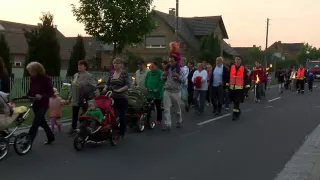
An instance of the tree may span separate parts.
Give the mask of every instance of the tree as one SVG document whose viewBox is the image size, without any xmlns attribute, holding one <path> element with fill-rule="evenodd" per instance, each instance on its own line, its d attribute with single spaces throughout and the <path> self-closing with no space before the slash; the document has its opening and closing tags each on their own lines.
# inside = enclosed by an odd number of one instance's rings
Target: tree
<svg viewBox="0 0 320 180">
<path fill-rule="evenodd" d="M 251 47 L 248 49 L 249 55 L 250 56 L 246 58 L 246 64 L 252 65 L 256 62 L 254 61 L 258 61 L 259 60 L 263 65 L 264 63 L 262 62 L 264 55 L 264 54 L 262 50 L 261 51 L 261 46 L 257 47 L 253 46 L 255 47 Z"/>
<path fill-rule="evenodd" d="M 73 51 L 72 52 L 69 60 L 69 64 L 67 72 L 67 76 L 73 76 L 77 71 L 78 73 L 78 65 L 77 65 L 79 60 L 84 60 L 86 55 L 86 53 L 82 36 L 80 35 L 78 35 L 75 43 L 73 47 Z"/>
<path fill-rule="evenodd" d="M 320 59 L 320 48 L 313 47 L 313 46 L 307 43 L 305 43 L 301 48 L 297 57 L 297 63 L 300 64 L 304 64 L 308 59 L 311 60 L 316 60 Z"/>
<path fill-rule="evenodd" d="M 203 36 L 201 40 L 200 49 L 200 57 L 199 57 L 201 61 L 205 61 L 211 64 L 215 64 L 215 61 L 217 57 L 221 56 L 221 50 L 219 38 L 215 37 L 214 33 L 211 33 L 211 34 L 207 36 Z"/>
<path fill-rule="evenodd" d="M 153 0 L 117 0 L 119 1 L 111 0 L 79 0 L 79 8 L 72 4 L 72 11 L 74 16 L 76 17 L 77 21 L 84 24 L 86 33 L 92 36 L 106 44 L 114 44 L 113 58 L 117 55 L 117 50 L 122 50 L 125 44 L 140 43 L 144 40 L 144 35 L 151 33 L 155 29 L 156 25 L 151 13 L 151 7 Z"/>
<path fill-rule="evenodd" d="M 7 70 L 9 75 L 11 76 L 12 69 L 12 65 L 10 59 L 10 50 L 4 35 L 2 34 L 1 33 L 0 40 L 0 56 L 4 61 Z"/>
<path fill-rule="evenodd" d="M 137 68 L 137 65 L 138 61 L 144 60 L 143 58 L 129 51 L 128 50 L 125 54 L 126 58 L 125 63 L 126 70 L 130 73 L 132 73 L 136 72 Z"/>
<path fill-rule="evenodd" d="M 41 18 L 39 19 L 43 22 L 38 27 L 29 31 L 25 31 L 25 35 L 28 45 L 28 53 L 25 64 L 26 66 L 29 62 L 36 61 L 42 64 L 46 70 L 47 75 L 52 76 L 60 76 L 60 66 L 61 62 L 60 53 L 60 44 L 57 38 L 56 33 L 56 29 L 53 23 L 53 15 L 49 13 L 43 13 Z M 24 76 L 29 74 L 25 71 Z"/>
</svg>

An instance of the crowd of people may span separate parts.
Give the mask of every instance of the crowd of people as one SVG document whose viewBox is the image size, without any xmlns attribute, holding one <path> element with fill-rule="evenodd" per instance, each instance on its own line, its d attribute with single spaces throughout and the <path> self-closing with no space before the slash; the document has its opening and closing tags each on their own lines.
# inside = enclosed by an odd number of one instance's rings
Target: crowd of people
<svg viewBox="0 0 320 180">
<path fill-rule="evenodd" d="M 29 133 L 32 142 L 35 138 L 39 127 L 43 128 L 47 137 L 45 144 L 50 144 L 55 140 L 55 136 L 53 132 L 56 126 L 61 131 L 61 126 L 58 122 L 62 115 L 62 105 L 71 104 L 72 108 L 72 124 L 68 134 L 73 136 L 77 131 L 79 118 L 79 114 L 86 114 L 102 120 L 102 114 L 96 106 L 93 98 L 101 93 L 112 91 L 113 107 L 117 113 L 117 115 L 120 125 L 120 137 L 123 139 L 126 133 L 127 121 L 125 117 L 128 107 L 128 89 L 134 87 L 139 87 L 147 90 L 147 100 L 150 101 L 154 100 L 156 109 L 157 119 L 156 124 L 161 125 L 162 131 L 170 131 L 172 126 L 172 119 L 171 114 L 176 114 L 176 128 L 181 128 L 183 120 L 182 115 L 183 108 L 188 113 L 192 109 L 196 116 L 203 116 L 206 106 L 211 107 L 214 116 L 219 116 L 225 111 L 229 111 L 229 105 L 233 103 L 232 120 L 234 121 L 238 120 L 241 114 L 240 104 L 248 97 L 250 88 L 255 87 L 256 89 L 255 97 L 257 103 L 266 93 L 267 85 L 270 81 L 268 74 L 259 61 L 256 61 L 255 66 L 252 70 L 247 69 L 242 63 L 241 57 L 236 56 L 234 62 L 229 65 L 225 64 L 223 57 L 218 57 L 214 65 L 206 62 L 196 63 L 188 61 L 176 52 L 170 53 L 169 60 L 165 60 L 160 64 L 153 62 L 147 67 L 146 63 L 142 60 L 137 63 L 138 69 L 135 74 L 134 81 L 131 82 L 129 75 L 124 68 L 124 61 L 120 58 L 113 59 L 114 70 L 108 77 L 105 86 L 101 92 L 97 87 L 97 81 L 92 74 L 87 71 L 89 62 L 82 60 L 78 62 L 78 71 L 74 76 L 71 85 L 70 96 L 66 101 L 59 97 L 59 92 L 53 86 L 51 79 L 46 74 L 44 67 L 39 62 L 31 62 L 26 66 L 31 78 L 30 88 L 26 95 L 35 97 L 35 101 L 33 105 L 34 117 Z M 284 88 L 294 90 L 302 94 L 304 93 L 304 85 L 306 81 L 309 85 L 309 90 L 312 91 L 312 85 L 314 77 L 312 73 L 302 65 L 297 69 L 279 69 L 276 74 L 279 82 L 279 92 L 282 93 Z M 4 67 L 3 61 L 0 61 L 1 77 L 0 87 L 1 91 L 8 91 L 7 84 L 8 78 L 5 77 L 6 71 Z M 51 128 L 47 125 L 45 115 L 48 110 L 51 118 Z M 95 125 L 93 121 L 86 121 L 85 123 L 91 127 L 93 132 Z"/>
</svg>

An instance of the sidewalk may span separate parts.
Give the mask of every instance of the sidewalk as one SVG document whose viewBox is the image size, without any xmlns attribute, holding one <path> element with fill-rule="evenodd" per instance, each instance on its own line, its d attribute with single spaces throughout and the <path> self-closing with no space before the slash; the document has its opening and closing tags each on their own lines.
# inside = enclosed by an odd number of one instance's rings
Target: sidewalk
<svg viewBox="0 0 320 180">
<path fill-rule="evenodd" d="M 291 159 L 285 166 L 285 167 L 278 175 L 275 179 L 276 180 L 320 180 L 320 124 L 306 139 L 304 143 Z"/>
</svg>

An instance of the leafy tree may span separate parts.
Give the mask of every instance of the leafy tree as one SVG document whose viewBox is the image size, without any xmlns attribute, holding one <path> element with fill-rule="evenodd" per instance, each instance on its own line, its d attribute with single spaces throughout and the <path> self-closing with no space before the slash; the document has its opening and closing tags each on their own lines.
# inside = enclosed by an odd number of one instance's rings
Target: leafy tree
<svg viewBox="0 0 320 180">
<path fill-rule="evenodd" d="M 49 13 L 43 13 L 41 18 L 39 19 L 43 22 L 38 27 L 30 31 L 25 31 L 25 36 L 27 40 L 28 46 L 28 54 L 25 63 L 26 66 L 29 62 L 36 61 L 42 64 L 46 70 L 46 73 L 50 76 L 60 76 L 60 69 L 61 64 L 60 51 L 60 45 L 56 35 L 56 30 L 54 26 L 53 21 L 54 16 Z M 25 71 L 24 76 L 29 74 Z"/>
<path fill-rule="evenodd" d="M 305 43 L 301 48 L 299 53 L 297 57 L 297 63 L 300 64 L 304 64 L 308 59 L 311 60 L 316 60 L 320 59 L 320 48 L 313 47 L 313 46 L 307 43 Z"/>
<path fill-rule="evenodd" d="M 220 42 L 218 38 L 217 39 L 213 33 L 210 34 L 210 35 L 202 37 L 200 47 L 200 61 L 205 61 L 211 64 L 215 64 L 215 59 L 221 55 L 221 51 Z"/>
<path fill-rule="evenodd" d="M 84 60 L 86 55 L 86 53 L 82 36 L 80 35 L 78 35 L 76 41 L 76 42 L 73 47 L 73 50 L 70 57 L 69 64 L 67 72 L 67 76 L 73 76 L 77 71 L 78 73 L 77 66 L 79 60 Z"/>
<path fill-rule="evenodd" d="M 84 24 L 86 33 L 96 38 L 100 41 L 106 44 L 114 44 L 113 58 L 117 55 L 117 50 L 121 50 L 126 44 L 139 43 L 143 42 L 145 34 L 151 33 L 155 29 L 156 25 L 151 13 L 151 7 L 153 0 L 83 0 L 79 0 L 79 8 L 72 4 L 72 11 L 74 16 L 76 17 L 77 21 Z"/>
<path fill-rule="evenodd" d="M 134 73 L 138 69 L 137 65 L 138 61 L 143 60 L 143 58 L 129 51 L 128 50 L 125 54 L 126 58 L 124 59 L 126 59 L 125 64 L 126 70 L 130 73 Z"/>
<path fill-rule="evenodd" d="M 10 50 L 4 35 L 2 34 L 1 33 L 0 40 L 0 56 L 4 61 L 7 70 L 9 75 L 11 75 L 12 69 L 12 64 L 10 60 Z"/>
<path fill-rule="evenodd" d="M 246 60 L 247 62 L 245 63 L 252 65 L 256 62 L 255 61 L 259 60 L 263 65 L 264 63 L 262 61 L 264 57 L 264 53 L 261 49 L 261 46 L 257 47 L 251 47 L 248 49 L 249 53 L 249 57 L 245 58 L 248 60 Z"/>
</svg>

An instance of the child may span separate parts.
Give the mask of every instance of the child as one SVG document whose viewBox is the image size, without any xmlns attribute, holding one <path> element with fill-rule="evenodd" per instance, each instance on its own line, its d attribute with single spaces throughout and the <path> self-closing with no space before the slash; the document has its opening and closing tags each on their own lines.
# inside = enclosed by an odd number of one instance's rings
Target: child
<svg viewBox="0 0 320 180">
<path fill-rule="evenodd" d="M 94 100 L 90 100 L 89 102 L 88 100 L 88 109 L 85 114 L 85 116 L 91 116 L 96 118 L 100 121 L 102 122 L 104 118 L 104 117 L 100 109 L 95 106 L 97 106 L 95 101 Z M 89 119 L 84 121 L 83 121 L 81 125 L 82 128 L 86 128 L 89 134 L 92 134 L 94 130 L 95 130 L 97 125 L 96 121 Z M 89 127 L 85 127 L 88 125 L 89 125 Z"/>
<path fill-rule="evenodd" d="M 56 125 L 58 129 L 60 133 L 61 131 L 61 124 L 57 121 L 61 118 L 62 114 L 62 107 L 66 102 L 66 101 L 62 99 L 59 95 L 59 93 L 56 88 L 53 88 L 54 94 L 49 100 L 49 113 L 51 120 L 50 119 L 51 127 L 51 128 L 53 132 Z"/>
<path fill-rule="evenodd" d="M 172 42 L 168 45 L 170 46 L 170 50 L 169 57 L 173 57 L 175 59 L 176 63 L 175 72 L 179 74 L 180 73 L 181 61 L 181 55 L 179 51 L 179 43 L 175 42 Z M 170 65 L 168 64 L 165 69 L 165 72 L 162 74 L 166 77 L 168 75 L 168 71 L 170 67 Z"/>
</svg>

